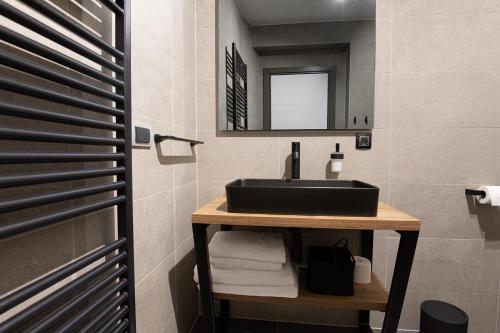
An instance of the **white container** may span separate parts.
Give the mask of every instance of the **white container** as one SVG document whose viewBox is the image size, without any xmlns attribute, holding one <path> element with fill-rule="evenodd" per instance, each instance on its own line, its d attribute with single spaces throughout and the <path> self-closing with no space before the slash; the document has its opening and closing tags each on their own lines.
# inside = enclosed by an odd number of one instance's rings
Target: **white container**
<svg viewBox="0 0 500 333">
<path fill-rule="evenodd" d="M 336 145 L 336 150 L 335 152 L 331 154 L 331 166 L 330 171 L 333 173 L 338 173 L 338 172 L 342 171 L 343 161 L 344 158 L 344 154 L 340 152 L 340 145 L 338 142 Z"/>
</svg>

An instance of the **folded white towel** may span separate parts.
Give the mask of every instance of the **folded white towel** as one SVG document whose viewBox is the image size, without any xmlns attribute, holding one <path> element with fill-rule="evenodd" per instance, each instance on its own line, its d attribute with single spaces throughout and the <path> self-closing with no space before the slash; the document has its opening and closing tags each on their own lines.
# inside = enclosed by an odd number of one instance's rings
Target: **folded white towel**
<svg viewBox="0 0 500 333">
<path fill-rule="evenodd" d="M 223 231 L 215 233 L 209 245 L 209 250 L 211 257 L 219 258 L 247 259 L 256 261 L 278 263 L 286 263 L 286 258 L 285 249 L 282 235 L 279 233 L 268 233 L 244 231 Z"/>
<path fill-rule="evenodd" d="M 283 266 L 283 270 L 279 271 L 264 271 L 235 269 L 218 269 L 212 266 L 211 267 L 211 276 L 213 284 L 226 284 L 233 285 L 256 286 L 293 286 L 296 282 L 296 274 L 289 259 Z M 197 266 L 194 267 L 194 280 L 199 283 Z"/>
<path fill-rule="evenodd" d="M 298 284 L 291 286 L 274 287 L 266 286 L 241 286 L 221 284 L 213 284 L 212 287 L 213 292 L 227 294 L 231 294 L 251 296 L 272 297 L 294 298 L 298 298 Z"/>
<path fill-rule="evenodd" d="M 242 269 L 249 270 L 272 271 L 281 271 L 283 268 L 283 264 L 279 263 L 265 262 L 244 259 L 222 258 L 218 258 L 210 257 L 210 262 L 212 266 L 218 269 Z"/>
</svg>

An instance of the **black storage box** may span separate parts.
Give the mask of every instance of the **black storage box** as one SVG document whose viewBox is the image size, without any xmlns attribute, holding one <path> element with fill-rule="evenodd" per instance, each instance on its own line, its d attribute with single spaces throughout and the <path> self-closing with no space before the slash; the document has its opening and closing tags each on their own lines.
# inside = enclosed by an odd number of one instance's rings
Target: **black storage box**
<svg viewBox="0 0 500 333">
<path fill-rule="evenodd" d="M 354 296 L 353 280 L 355 264 L 355 260 L 348 248 L 348 244 L 347 240 L 343 239 L 332 247 L 312 246 L 308 248 L 308 257 L 307 286 L 308 290 L 313 293 L 343 296 Z"/>
</svg>

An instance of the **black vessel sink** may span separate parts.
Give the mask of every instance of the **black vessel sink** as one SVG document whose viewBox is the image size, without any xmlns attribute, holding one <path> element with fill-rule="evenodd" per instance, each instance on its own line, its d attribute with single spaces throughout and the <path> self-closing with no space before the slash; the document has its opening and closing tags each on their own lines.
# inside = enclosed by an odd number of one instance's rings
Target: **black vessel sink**
<svg viewBox="0 0 500 333">
<path fill-rule="evenodd" d="M 227 209 L 230 212 L 261 213 L 296 214 L 319 215 L 366 216 L 377 216 L 379 188 L 375 186 L 356 180 L 302 180 L 270 179 L 238 179 L 226 185 Z"/>
</svg>

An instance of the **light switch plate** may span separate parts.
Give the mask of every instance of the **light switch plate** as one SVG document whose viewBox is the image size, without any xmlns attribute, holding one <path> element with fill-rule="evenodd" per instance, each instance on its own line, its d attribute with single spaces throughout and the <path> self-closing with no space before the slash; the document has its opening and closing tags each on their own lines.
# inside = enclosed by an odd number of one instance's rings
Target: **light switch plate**
<svg viewBox="0 0 500 333">
<path fill-rule="evenodd" d="M 356 133 L 356 149 L 371 149 L 372 145 L 372 134 L 370 133 Z"/>
<path fill-rule="evenodd" d="M 132 146 L 135 147 L 151 147 L 153 142 L 151 126 L 150 124 L 139 123 L 133 122 L 132 127 Z"/>
</svg>

